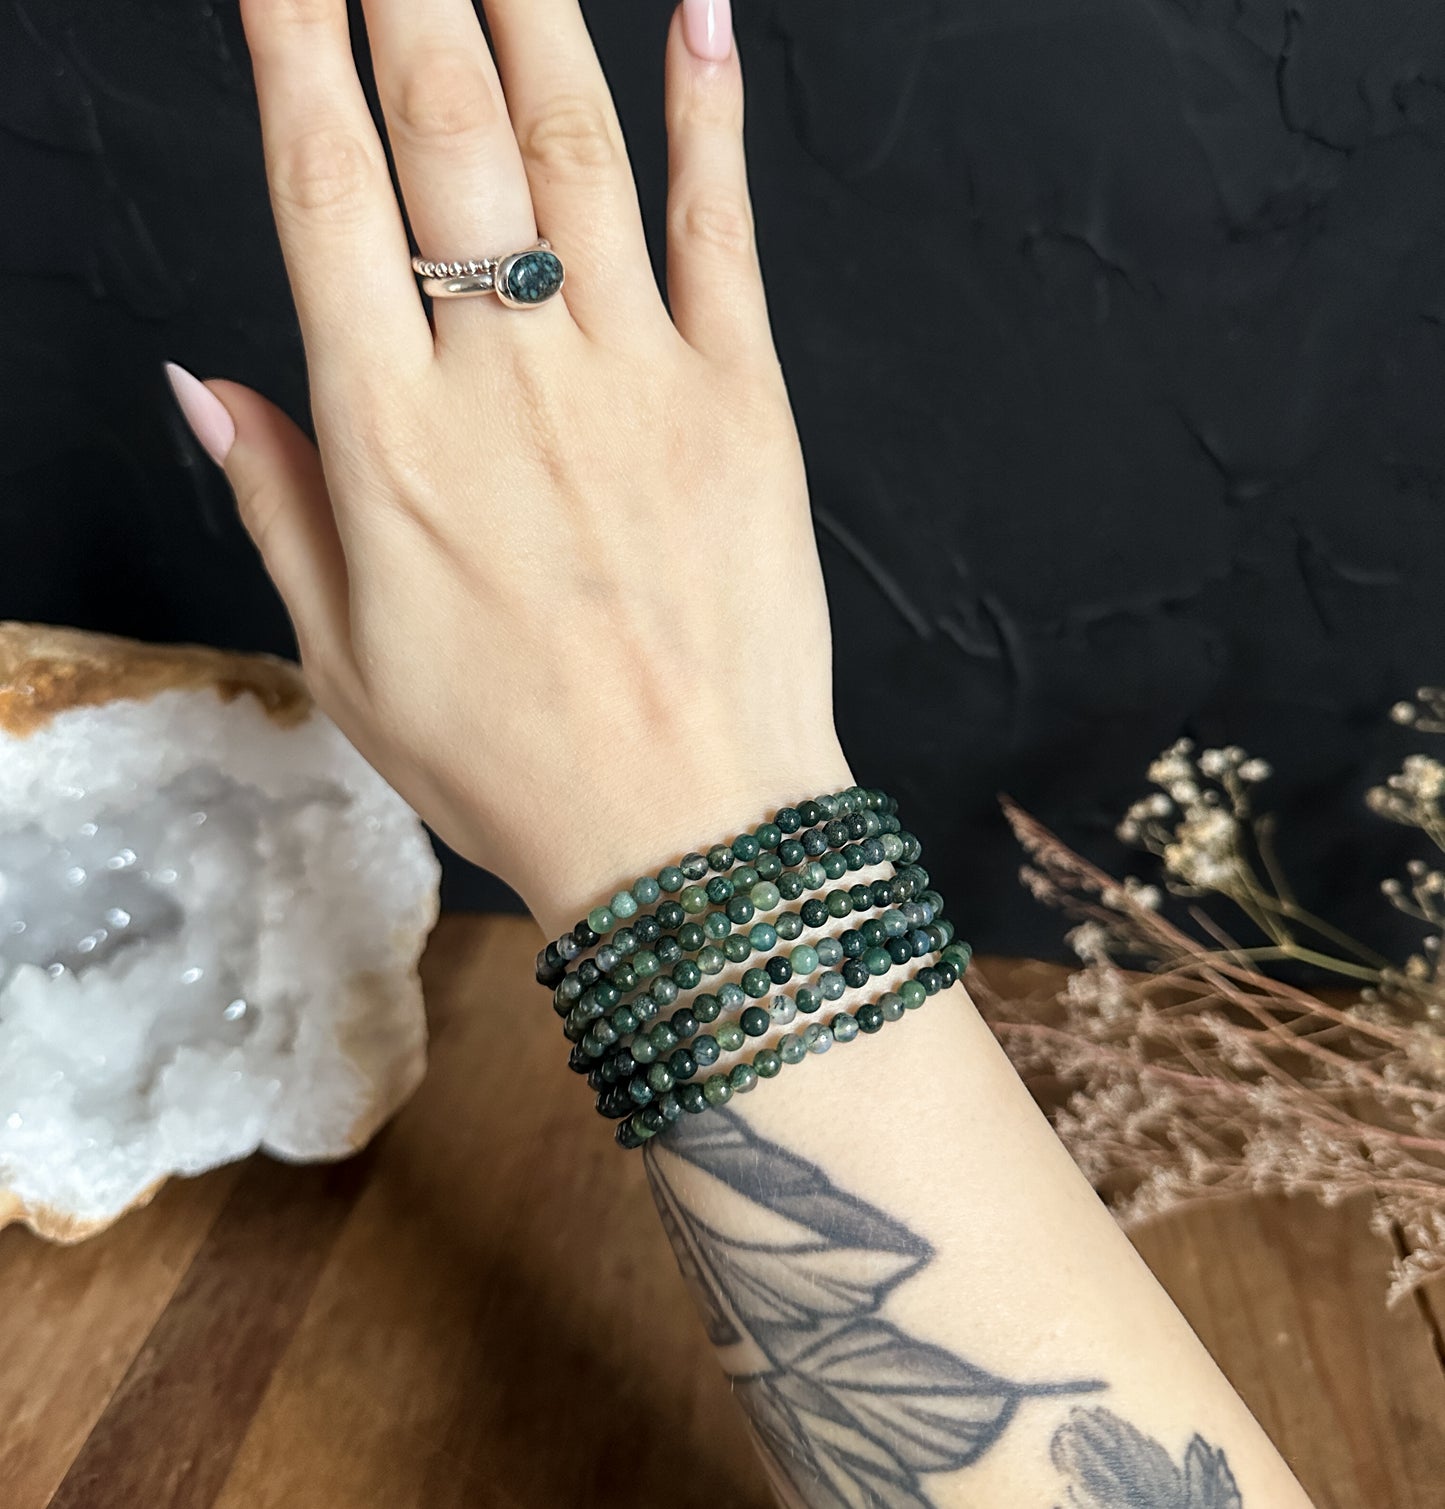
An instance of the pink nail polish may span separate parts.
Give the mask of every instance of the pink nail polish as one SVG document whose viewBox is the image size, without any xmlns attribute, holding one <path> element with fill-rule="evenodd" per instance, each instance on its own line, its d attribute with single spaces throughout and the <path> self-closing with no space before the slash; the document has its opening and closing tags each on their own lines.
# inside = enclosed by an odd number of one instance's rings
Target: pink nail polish
<svg viewBox="0 0 1445 1509">
<path fill-rule="evenodd" d="M 683 0 L 683 24 L 684 36 L 688 49 L 697 57 L 705 61 L 724 61 L 730 56 L 732 48 L 732 29 L 730 0 Z"/>
<path fill-rule="evenodd" d="M 179 407 L 196 438 L 218 466 L 223 466 L 235 438 L 235 423 L 223 404 L 203 383 L 187 370 L 168 360 L 164 365 L 166 374 Z"/>
</svg>

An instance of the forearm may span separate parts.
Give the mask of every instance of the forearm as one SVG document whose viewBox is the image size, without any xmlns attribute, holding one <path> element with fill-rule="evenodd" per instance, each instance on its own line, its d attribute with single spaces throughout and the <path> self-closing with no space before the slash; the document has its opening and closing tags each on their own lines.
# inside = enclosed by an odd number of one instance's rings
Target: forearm
<svg viewBox="0 0 1445 1509">
<path fill-rule="evenodd" d="M 785 1503 L 808 1506 L 921 1504 L 1037 1509 L 1303 1509 L 1309 1502 L 1254 1420 L 1070 1160 L 960 985 L 895 1023 L 803 1061 L 753 1093 L 669 1126 L 641 1154 L 681 1264 Z M 876 981 L 879 991 L 906 975 L 907 965 Z"/>
</svg>

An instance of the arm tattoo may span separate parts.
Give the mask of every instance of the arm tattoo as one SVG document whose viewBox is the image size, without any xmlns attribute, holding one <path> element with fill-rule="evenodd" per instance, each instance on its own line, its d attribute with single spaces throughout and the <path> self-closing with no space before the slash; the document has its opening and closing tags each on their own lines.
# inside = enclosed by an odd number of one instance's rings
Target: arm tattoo
<svg viewBox="0 0 1445 1509">
<path fill-rule="evenodd" d="M 933 1261 L 931 1245 L 892 1217 L 837 1187 L 822 1169 L 755 1135 L 731 1109 L 714 1108 L 701 1118 L 686 1118 L 646 1147 L 644 1158 L 657 1204 L 714 1346 L 751 1421 L 777 1493 L 793 1509 L 931 1509 L 924 1478 L 979 1462 L 1031 1400 L 1093 1394 L 1108 1386 L 1097 1379 L 1008 1380 L 900 1329 L 879 1314 L 890 1293 Z M 1164 1447 L 1104 1408 L 1076 1405 L 1053 1436 L 1050 1455 L 1065 1494 L 1058 1509 L 1244 1509 L 1225 1456 L 1196 1435 L 1177 1467 Z"/>
</svg>

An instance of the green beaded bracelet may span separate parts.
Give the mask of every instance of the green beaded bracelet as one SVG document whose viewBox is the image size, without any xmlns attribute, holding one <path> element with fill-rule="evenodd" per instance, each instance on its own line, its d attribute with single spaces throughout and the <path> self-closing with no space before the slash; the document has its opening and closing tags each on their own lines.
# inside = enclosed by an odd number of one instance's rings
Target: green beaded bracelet
<svg viewBox="0 0 1445 1509">
<path fill-rule="evenodd" d="M 792 995 L 778 991 L 767 1004 L 746 1004 L 737 1017 L 724 1023 L 716 1032 L 686 1037 L 671 1024 L 659 1024 L 663 1031 L 638 1035 L 619 1057 L 629 1058 L 636 1067 L 627 1078 L 616 1078 L 598 1091 L 597 1110 L 612 1120 L 642 1106 L 716 1062 L 722 1053 L 740 1049 L 747 1038 L 761 1037 L 775 1027 L 789 1025 L 800 1014 L 811 1017 L 830 1001 L 839 1001 L 850 987 L 841 974 L 830 970 L 820 977 L 817 987 L 802 987 Z M 942 921 L 929 927 L 939 931 L 933 947 L 911 953 L 910 958 L 925 958 L 937 952 L 940 962 L 932 967 L 942 974 L 959 974 L 956 952 L 951 960 L 944 956 L 953 935 L 952 925 Z M 869 971 L 874 978 L 907 960 L 888 958 L 887 968 Z M 831 1025 L 848 1019 L 845 1012 L 835 1016 Z M 700 1023 L 695 999 L 691 1016 Z"/>
<path fill-rule="evenodd" d="M 702 1080 L 690 1079 L 657 1091 L 655 1100 L 626 1115 L 618 1124 L 614 1137 L 623 1148 L 637 1148 L 685 1114 L 699 1114 L 710 1106 L 725 1104 L 734 1094 L 751 1092 L 761 1078 L 773 1078 L 784 1066 L 799 1063 L 810 1054 L 824 1054 L 837 1042 L 851 1042 L 860 1032 L 870 1034 L 923 1004 L 928 997 L 952 986 L 962 977 L 972 953 L 967 944 L 949 945 L 953 956 L 940 966 L 927 966 L 893 990 L 848 1012 L 837 1013 L 827 1025 L 813 1021 L 801 1032 L 789 1033 L 774 1048 L 760 1049 L 750 1062 L 739 1062 Z"/>
<path fill-rule="evenodd" d="M 537 955 L 536 974 L 539 983 L 552 986 L 561 981 L 567 965 L 645 905 L 651 905 L 663 895 L 680 893 L 689 881 L 701 881 L 711 872 L 723 873 L 740 860 L 745 863 L 765 851 L 775 851 L 787 835 L 822 822 L 830 822 L 866 812 L 896 812 L 896 802 L 881 791 L 855 786 L 831 795 L 820 796 L 777 811 L 772 818 L 750 833 L 741 834 L 730 843 L 716 844 L 705 853 L 686 854 L 678 864 L 663 867 L 655 877 L 642 877 L 626 890 L 617 892 L 609 903 L 597 906 L 569 932 L 549 944 Z"/>
</svg>

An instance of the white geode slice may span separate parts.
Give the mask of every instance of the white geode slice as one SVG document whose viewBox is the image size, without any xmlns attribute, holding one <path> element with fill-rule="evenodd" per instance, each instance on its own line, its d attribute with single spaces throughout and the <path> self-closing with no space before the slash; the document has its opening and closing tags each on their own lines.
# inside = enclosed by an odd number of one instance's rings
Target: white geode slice
<svg viewBox="0 0 1445 1509">
<path fill-rule="evenodd" d="M 170 1174 L 194 1174 L 262 1148 L 288 1160 L 334 1160 L 358 1149 L 406 1099 L 424 1074 L 426 1031 L 417 961 L 438 909 L 439 867 L 419 820 L 312 702 L 297 668 L 284 660 L 184 646 L 157 646 L 69 630 L 0 623 L 0 1227 L 19 1220 L 53 1240 L 78 1241 L 149 1198 Z"/>
</svg>

